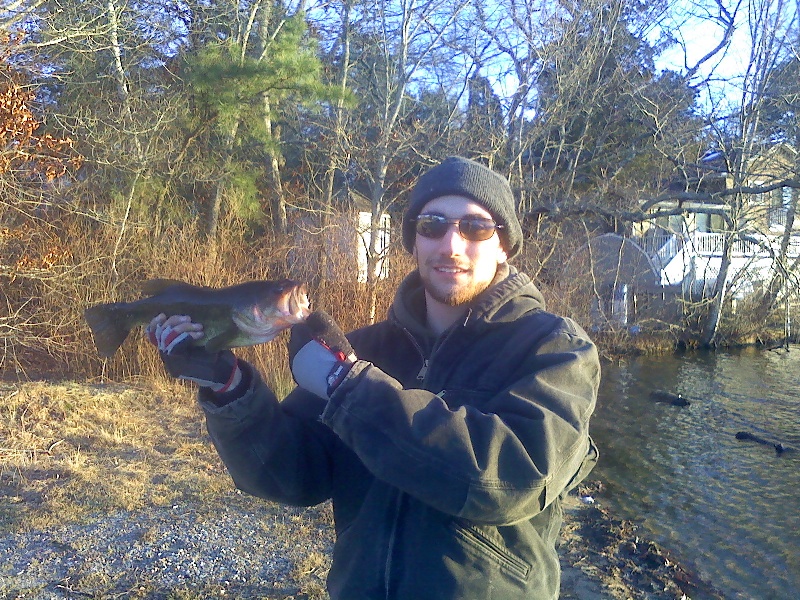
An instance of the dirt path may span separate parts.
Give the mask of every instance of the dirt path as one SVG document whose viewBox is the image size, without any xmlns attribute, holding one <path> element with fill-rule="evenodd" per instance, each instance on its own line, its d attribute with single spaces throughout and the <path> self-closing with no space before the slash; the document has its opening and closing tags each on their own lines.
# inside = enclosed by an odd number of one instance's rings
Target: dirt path
<svg viewBox="0 0 800 600">
<path fill-rule="evenodd" d="M 324 576 L 327 571 L 333 533 L 328 508 L 308 509 L 279 507 L 232 492 L 224 501 L 227 508 L 221 509 L 194 502 L 142 511 L 122 511 L 100 517 L 90 523 L 10 535 L 0 541 L 0 598 L 30 599 L 103 598 L 177 599 L 182 598 L 324 598 Z"/>
</svg>

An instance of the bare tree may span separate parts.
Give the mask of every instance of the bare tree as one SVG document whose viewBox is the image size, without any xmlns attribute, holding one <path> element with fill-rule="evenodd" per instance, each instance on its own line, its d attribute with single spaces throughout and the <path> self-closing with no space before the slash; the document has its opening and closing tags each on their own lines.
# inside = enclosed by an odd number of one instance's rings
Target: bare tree
<svg viewBox="0 0 800 600">
<path fill-rule="evenodd" d="M 730 292 L 729 270 L 731 265 L 731 251 L 735 242 L 754 232 L 769 235 L 763 229 L 765 220 L 756 214 L 764 211 L 763 205 L 753 199 L 767 196 L 775 189 L 796 187 L 799 183 L 796 170 L 767 168 L 763 156 L 776 141 L 770 138 L 771 127 L 767 119 L 770 90 L 779 65 L 793 52 L 791 30 L 796 27 L 797 6 L 785 0 L 741 0 L 728 6 L 719 0 L 714 4 L 728 24 L 741 27 L 749 43 L 746 64 L 742 73 L 725 81 L 726 85 L 719 89 L 713 87 L 713 79 L 706 79 L 710 109 L 708 117 L 713 144 L 721 154 L 728 183 L 719 193 L 727 224 L 720 268 L 712 293 L 709 310 L 699 341 L 704 345 L 715 344 L 723 308 Z M 783 239 L 777 248 L 773 263 L 777 278 L 788 282 L 786 264 L 790 236 L 794 226 L 794 209 L 784 214 L 792 218 L 784 221 Z M 738 95 L 732 95 L 731 88 L 738 90 Z M 771 282 L 767 288 L 773 288 L 777 283 Z"/>
<path fill-rule="evenodd" d="M 370 243 L 367 249 L 367 283 L 374 313 L 378 266 L 385 255 L 377 245 L 383 217 L 398 196 L 408 178 L 409 161 L 404 160 L 407 156 L 428 157 L 426 145 L 435 137 L 415 111 L 414 92 L 426 89 L 434 76 L 437 52 L 447 52 L 445 42 L 467 1 L 463 0 L 369 0 L 352 4 L 345 49 L 350 61 L 340 64 L 339 83 L 347 80 L 361 104 L 345 113 L 338 109 L 334 113 L 336 130 L 343 136 L 337 138 L 337 143 L 347 145 L 347 165 L 342 161 L 340 166 L 350 180 L 349 184 L 363 192 L 371 207 Z"/>
</svg>

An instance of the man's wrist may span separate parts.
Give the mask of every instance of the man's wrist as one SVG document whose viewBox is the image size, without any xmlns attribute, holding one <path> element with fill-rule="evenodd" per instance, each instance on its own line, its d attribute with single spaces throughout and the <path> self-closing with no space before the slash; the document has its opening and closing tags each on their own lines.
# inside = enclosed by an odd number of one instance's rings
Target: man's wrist
<svg viewBox="0 0 800 600">
<path fill-rule="evenodd" d="M 222 407 L 235 401 L 244 396 L 250 387 L 252 382 L 252 374 L 246 362 L 237 360 L 236 367 L 232 376 L 231 384 L 224 389 L 217 391 L 207 388 L 209 393 L 204 395 L 204 399 L 218 407 Z"/>
<path fill-rule="evenodd" d="M 223 394 L 230 391 L 238 386 L 242 378 L 242 373 L 238 363 L 238 359 L 234 355 L 234 360 L 230 374 L 226 382 L 212 385 L 211 388 L 216 394 Z"/>
<path fill-rule="evenodd" d="M 354 363 L 349 360 L 337 362 L 327 377 L 327 391 L 328 397 L 330 397 L 347 376 L 351 369 Z"/>
</svg>

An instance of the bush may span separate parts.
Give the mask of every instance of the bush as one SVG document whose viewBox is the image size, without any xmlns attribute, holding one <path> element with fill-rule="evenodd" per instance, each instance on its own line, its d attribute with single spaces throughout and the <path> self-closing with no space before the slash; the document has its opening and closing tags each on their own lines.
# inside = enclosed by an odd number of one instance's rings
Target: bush
<svg viewBox="0 0 800 600">
<path fill-rule="evenodd" d="M 197 227 L 153 226 L 140 222 L 128 222 L 125 227 L 50 206 L 44 219 L 30 216 L 12 222 L 0 212 L 0 247 L 0 375 L 25 379 L 62 376 L 118 380 L 162 377 L 163 370 L 156 356 L 134 331 L 114 357 L 104 360 L 98 356 L 82 312 L 92 304 L 138 299 L 140 283 L 152 278 L 176 279 L 198 285 L 222 287 L 248 280 L 289 278 L 308 283 L 312 306 L 328 310 L 346 331 L 369 323 L 372 311 L 380 319 L 387 311 L 400 278 L 410 269 L 411 262 L 397 247 L 391 278 L 378 280 L 373 286 L 357 281 L 353 260 L 329 260 L 328 277 L 320 279 L 316 258 L 329 250 L 330 232 L 300 232 L 286 240 L 267 233 L 256 235 L 233 220 L 225 224 L 217 247 L 212 249 L 203 230 Z M 286 365 L 285 333 L 276 342 L 239 350 L 244 358 L 253 362 L 278 387 L 287 387 L 291 382 Z M 300 254 L 305 260 L 292 260 Z"/>
</svg>

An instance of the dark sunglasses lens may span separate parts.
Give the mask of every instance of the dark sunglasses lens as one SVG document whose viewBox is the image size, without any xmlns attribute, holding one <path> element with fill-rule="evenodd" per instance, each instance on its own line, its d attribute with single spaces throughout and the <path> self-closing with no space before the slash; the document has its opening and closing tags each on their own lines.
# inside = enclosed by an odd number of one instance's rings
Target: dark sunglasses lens
<svg viewBox="0 0 800 600">
<path fill-rule="evenodd" d="M 432 239 L 438 239 L 444 236 L 447 231 L 449 224 L 445 218 L 435 215 L 424 215 L 417 218 L 416 223 L 416 232 L 421 236 Z"/>
<path fill-rule="evenodd" d="M 459 224 L 459 231 L 464 238 L 470 241 L 485 241 L 493 236 L 495 229 L 495 224 L 492 220 L 479 218 L 467 218 L 461 220 Z"/>
</svg>

